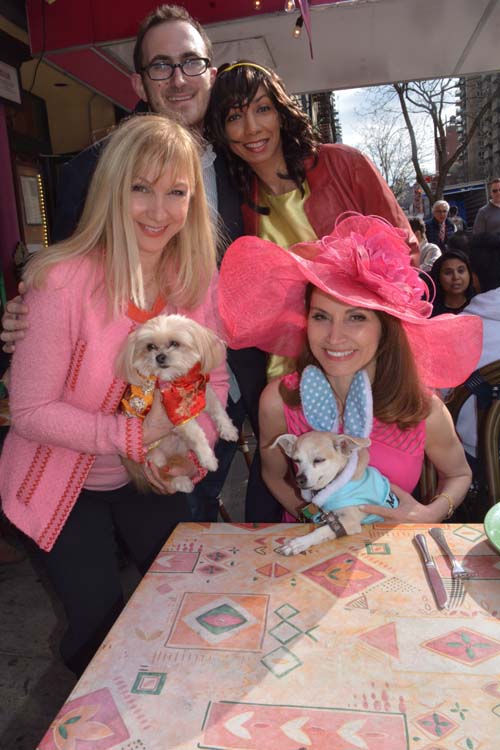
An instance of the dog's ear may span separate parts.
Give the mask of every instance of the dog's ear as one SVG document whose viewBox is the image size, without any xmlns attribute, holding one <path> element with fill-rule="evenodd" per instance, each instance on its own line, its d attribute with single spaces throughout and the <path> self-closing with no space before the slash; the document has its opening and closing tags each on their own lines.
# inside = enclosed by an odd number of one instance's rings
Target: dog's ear
<svg viewBox="0 0 500 750">
<path fill-rule="evenodd" d="M 138 385 L 142 382 L 133 364 L 137 342 L 139 329 L 136 329 L 126 338 L 118 354 L 115 364 L 115 369 L 117 376 L 129 383 Z"/>
<path fill-rule="evenodd" d="M 221 364 L 225 359 L 226 353 L 224 344 L 218 336 L 212 330 L 201 325 L 192 320 L 191 332 L 196 346 L 200 355 L 200 361 L 201 369 L 204 373 L 208 373 Z"/>
<path fill-rule="evenodd" d="M 368 448 L 371 443 L 370 438 L 364 438 L 354 437 L 347 435 L 336 435 L 332 437 L 332 443 L 335 449 L 340 451 L 344 456 L 349 456 L 356 451 L 362 450 L 364 448 Z"/>
<path fill-rule="evenodd" d="M 297 440 L 297 436 L 292 434 L 283 434 L 274 441 L 270 447 L 274 448 L 277 446 L 281 447 L 284 452 L 288 457 L 292 456 Z"/>
</svg>

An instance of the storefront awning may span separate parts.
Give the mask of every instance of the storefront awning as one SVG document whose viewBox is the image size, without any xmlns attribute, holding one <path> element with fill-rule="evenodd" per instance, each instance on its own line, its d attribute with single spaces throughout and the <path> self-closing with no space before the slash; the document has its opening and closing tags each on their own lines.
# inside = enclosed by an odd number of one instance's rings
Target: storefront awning
<svg viewBox="0 0 500 750">
<path fill-rule="evenodd" d="M 373 85 L 394 81 L 464 75 L 497 70 L 499 66 L 498 43 L 500 36 L 500 2 L 496 0 L 332 0 L 310 0 L 314 60 L 310 56 L 308 40 L 304 28 L 299 39 L 291 37 L 299 12 L 284 13 L 285 0 L 261 0 L 260 10 L 255 10 L 255 0 L 186 0 L 182 4 L 205 26 L 214 44 L 216 65 L 243 57 L 274 67 L 286 82 L 289 91 L 298 93 Z M 147 0 L 63 0 L 27 0 L 31 49 L 34 55 L 44 54 L 47 61 L 123 107 L 131 110 L 136 100 L 128 80 L 132 67 L 133 42 L 139 23 L 158 3 Z"/>
</svg>

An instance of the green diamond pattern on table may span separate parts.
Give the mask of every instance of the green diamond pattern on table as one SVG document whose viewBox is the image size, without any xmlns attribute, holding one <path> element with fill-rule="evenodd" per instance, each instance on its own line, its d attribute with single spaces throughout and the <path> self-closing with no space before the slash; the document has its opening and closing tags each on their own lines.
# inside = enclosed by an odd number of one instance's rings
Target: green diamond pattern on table
<svg viewBox="0 0 500 750">
<path fill-rule="evenodd" d="M 131 689 L 131 693 L 138 694 L 160 695 L 167 677 L 167 673 L 143 671 L 139 671 Z"/>
<path fill-rule="evenodd" d="M 466 525 L 462 525 L 452 531 L 454 535 L 469 541 L 476 541 L 485 535 L 479 530 Z"/>
<path fill-rule="evenodd" d="M 291 618 L 298 614 L 298 610 L 290 604 L 282 604 L 279 608 L 275 610 L 275 614 L 282 619 L 286 620 Z"/>
<path fill-rule="evenodd" d="M 496 657 L 500 652 L 500 641 L 491 639 L 484 635 L 467 628 L 462 628 L 450 632 L 426 642 L 421 645 L 426 648 L 439 654 L 465 664 L 473 665 Z"/>
<path fill-rule="evenodd" d="M 368 542 L 370 543 L 365 543 L 365 547 L 367 554 L 372 555 L 391 555 L 390 545 L 386 543 L 376 542 Z"/>
<path fill-rule="evenodd" d="M 285 621 L 281 621 L 280 623 L 269 630 L 269 633 L 281 643 L 286 644 L 303 632 L 300 629 L 291 623 Z"/>
<path fill-rule="evenodd" d="M 422 729 L 430 736 L 442 739 L 455 731 L 458 726 L 457 722 L 453 721 L 447 716 L 436 711 L 430 711 L 422 716 L 418 717 L 415 722 Z"/>
<path fill-rule="evenodd" d="M 247 619 L 244 615 L 229 604 L 222 604 L 209 610 L 205 613 L 196 617 L 197 622 L 205 628 L 212 634 L 217 635 L 236 629 L 247 623 Z"/>
<path fill-rule="evenodd" d="M 281 678 L 303 664 L 302 661 L 284 646 L 281 646 L 263 657 L 261 661 L 268 670 L 277 677 Z"/>
</svg>

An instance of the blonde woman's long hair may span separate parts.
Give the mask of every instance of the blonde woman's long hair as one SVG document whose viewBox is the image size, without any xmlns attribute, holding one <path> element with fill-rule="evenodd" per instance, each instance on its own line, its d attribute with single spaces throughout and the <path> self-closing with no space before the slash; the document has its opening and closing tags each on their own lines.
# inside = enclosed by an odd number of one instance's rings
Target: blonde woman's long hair
<svg viewBox="0 0 500 750">
<path fill-rule="evenodd" d="M 204 190 L 199 154 L 201 146 L 181 124 L 160 115 L 134 115 L 124 122 L 110 137 L 101 155 L 92 179 L 82 215 L 76 230 L 70 238 L 36 254 L 28 264 L 24 277 L 27 284 L 36 288 L 42 285 L 48 271 L 55 263 L 93 255 L 102 266 L 111 311 L 116 315 L 124 311 L 130 299 L 138 307 L 145 309 L 145 297 L 138 245 L 129 206 L 134 179 L 154 168 L 158 179 L 167 167 L 172 167 L 173 183 L 181 178 L 187 180 L 191 194 L 188 215 L 184 226 L 170 241 L 163 251 L 158 270 L 161 294 L 171 303 L 178 307 L 192 308 L 201 302 L 216 268 L 216 249 L 214 232 Z"/>
</svg>

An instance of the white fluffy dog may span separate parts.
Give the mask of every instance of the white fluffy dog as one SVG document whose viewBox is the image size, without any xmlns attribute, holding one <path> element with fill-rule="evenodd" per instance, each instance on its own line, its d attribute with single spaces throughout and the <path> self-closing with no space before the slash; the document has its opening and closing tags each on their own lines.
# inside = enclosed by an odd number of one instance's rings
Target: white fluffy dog
<svg viewBox="0 0 500 750">
<path fill-rule="evenodd" d="M 182 315 L 157 315 L 129 335 L 118 357 L 117 373 L 130 384 L 130 395 L 121 402 L 125 411 L 131 416 L 142 416 L 149 410 L 155 387 L 160 390 L 167 415 L 173 424 L 177 438 L 176 453 L 193 450 L 202 466 L 211 471 L 217 470 L 218 462 L 202 428 L 198 424 L 195 417 L 205 409 L 214 423 L 220 436 L 225 440 L 234 441 L 238 440 L 238 433 L 215 394 L 208 384 L 209 372 L 222 363 L 225 357 L 224 343 L 210 330 Z M 172 437 L 168 436 L 149 452 L 148 457 L 158 467 L 166 466 L 172 456 Z M 171 480 L 174 490 L 190 492 L 194 485 L 188 477 L 176 477 Z M 127 461 L 127 467 L 136 481 L 137 475 Z"/>
</svg>

